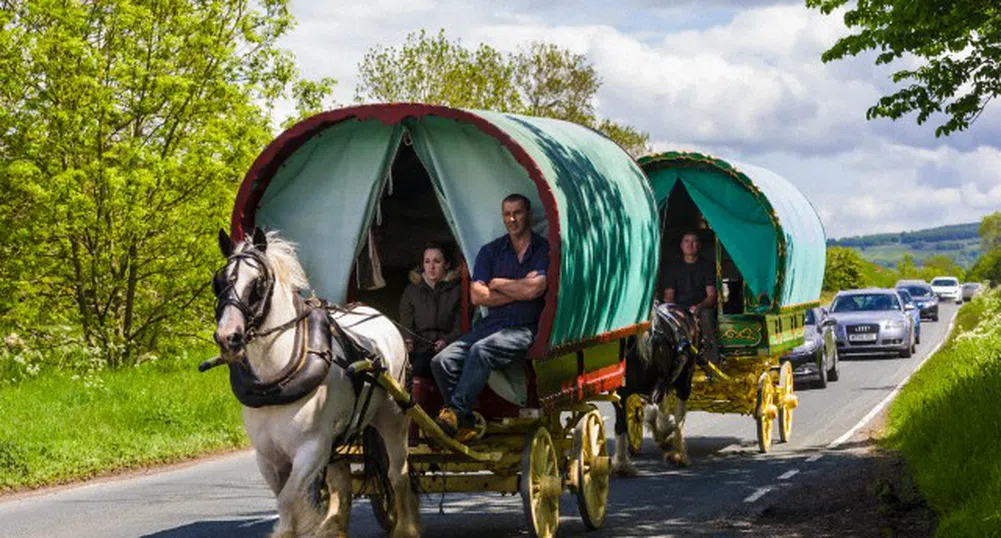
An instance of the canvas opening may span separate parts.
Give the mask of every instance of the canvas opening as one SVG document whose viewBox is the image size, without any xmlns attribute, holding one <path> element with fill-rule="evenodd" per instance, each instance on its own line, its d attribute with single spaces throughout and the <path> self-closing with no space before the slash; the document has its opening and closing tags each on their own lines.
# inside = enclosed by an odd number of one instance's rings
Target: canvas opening
<svg viewBox="0 0 1001 538">
<path fill-rule="evenodd" d="M 715 265 L 721 277 L 717 283 L 717 288 L 719 299 L 719 312 L 723 314 L 737 314 L 743 312 L 743 277 L 730 256 L 681 182 L 676 182 L 671 191 L 666 204 L 661 211 L 661 261 L 656 296 L 662 300 L 667 268 L 674 264 L 683 263 L 680 245 L 683 235 L 690 230 L 698 235 L 701 245 L 699 256 Z"/>
</svg>

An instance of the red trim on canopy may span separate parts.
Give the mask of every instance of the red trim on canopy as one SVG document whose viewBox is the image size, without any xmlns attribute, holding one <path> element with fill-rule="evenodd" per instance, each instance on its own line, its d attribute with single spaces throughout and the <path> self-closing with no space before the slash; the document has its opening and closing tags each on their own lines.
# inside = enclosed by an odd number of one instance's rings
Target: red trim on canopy
<svg viewBox="0 0 1001 538">
<path fill-rule="evenodd" d="M 548 356 L 549 340 L 555 315 L 559 284 L 561 249 L 559 211 L 552 192 L 540 168 L 524 148 L 502 130 L 487 120 L 471 112 L 443 106 L 412 103 L 391 103 L 348 107 L 317 114 L 289 128 L 268 145 L 255 161 L 243 180 L 237 195 L 231 219 L 231 235 L 234 240 L 242 240 L 244 230 L 253 229 L 257 205 L 268 184 L 282 164 L 317 132 L 349 119 L 366 120 L 374 119 L 388 125 L 397 124 L 407 118 L 420 118 L 426 116 L 437 116 L 471 124 L 501 143 L 527 172 L 535 185 L 544 208 L 549 226 L 547 238 L 550 244 L 550 264 L 544 310 L 541 315 L 536 341 L 529 353 L 531 358 L 542 358 Z"/>
</svg>

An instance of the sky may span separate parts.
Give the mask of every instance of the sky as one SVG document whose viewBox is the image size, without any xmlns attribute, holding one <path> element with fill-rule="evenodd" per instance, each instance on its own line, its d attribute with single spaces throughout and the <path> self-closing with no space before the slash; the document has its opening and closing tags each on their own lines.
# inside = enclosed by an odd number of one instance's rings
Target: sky
<svg viewBox="0 0 1001 538">
<path fill-rule="evenodd" d="M 1001 102 L 992 102 L 970 130 L 940 138 L 934 137 L 935 119 L 918 126 L 912 115 L 898 120 L 865 120 L 866 109 L 894 88 L 889 76 L 906 65 L 875 66 L 871 55 L 824 64 L 819 56 L 847 31 L 838 12 L 828 17 L 805 7 L 803 1 L 763 0 L 627 0 L 609 1 L 368 0 L 364 2 L 290 0 L 298 25 L 280 44 L 294 54 L 302 74 L 307 78 L 332 77 L 338 81 L 333 95 L 337 106 L 352 104 L 358 66 L 365 52 L 376 45 L 399 47 L 409 32 L 444 29 L 447 36 L 473 49 L 483 42 L 503 52 L 513 52 L 535 40 L 550 42 L 587 56 L 604 81 L 596 99 L 598 115 L 648 131 L 654 151 L 683 150 L 707 152 L 724 159 L 765 167 L 787 178 L 807 196 L 822 218 L 829 237 L 912 230 L 980 220 L 981 216 L 1001 209 Z"/>
</svg>

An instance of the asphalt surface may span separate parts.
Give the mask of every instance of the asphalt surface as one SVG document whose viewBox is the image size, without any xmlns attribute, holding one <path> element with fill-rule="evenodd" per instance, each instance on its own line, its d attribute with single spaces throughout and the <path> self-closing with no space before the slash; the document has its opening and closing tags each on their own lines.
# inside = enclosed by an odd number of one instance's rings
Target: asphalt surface
<svg viewBox="0 0 1001 538">
<path fill-rule="evenodd" d="M 636 462 L 641 477 L 613 480 L 609 500 L 609 515 L 602 530 L 588 531 L 581 521 L 572 495 L 563 495 L 559 536 L 617 537 L 630 536 L 740 536 L 741 521 L 748 521 L 782 497 L 782 491 L 824 473 L 836 473 L 854 442 L 852 435 L 859 423 L 886 399 L 944 337 L 957 308 L 943 304 L 940 322 L 922 324 L 922 341 L 915 356 L 910 359 L 871 357 L 847 359 L 841 363 L 841 379 L 822 391 L 797 385 L 800 404 L 795 412 L 792 439 L 788 444 L 774 443 L 769 454 L 757 454 L 754 420 L 749 416 L 689 413 L 686 429 L 692 466 L 680 470 L 662 463 L 648 438 Z M 258 472 L 251 453 L 244 452 L 179 469 L 122 480 L 114 480 L 0 501 L 0 537 L 150 537 L 266 537 L 277 517 L 274 499 Z M 496 538 L 528 535 L 520 498 L 495 494 L 422 496 L 421 519 L 423 536 Z M 351 536 L 366 537 L 383 536 L 366 501 L 356 501 L 352 514 Z M 613 416 L 609 405 L 601 410 L 609 418 Z M 607 420 L 606 430 L 612 432 L 612 420 Z"/>
</svg>

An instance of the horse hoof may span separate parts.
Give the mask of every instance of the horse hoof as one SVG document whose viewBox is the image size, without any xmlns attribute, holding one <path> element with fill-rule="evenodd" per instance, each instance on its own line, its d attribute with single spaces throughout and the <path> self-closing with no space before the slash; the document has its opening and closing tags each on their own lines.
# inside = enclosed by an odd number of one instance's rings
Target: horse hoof
<svg viewBox="0 0 1001 538">
<path fill-rule="evenodd" d="M 615 476 L 622 478 L 630 478 L 638 476 L 638 471 L 631 462 L 613 462 L 611 469 L 611 473 Z"/>
<path fill-rule="evenodd" d="M 663 460 L 665 463 L 669 463 L 682 468 L 689 466 L 690 462 L 689 458 L 680 454 L 676 452 L 665 452 L 663 455 Z"/>
</svg>

